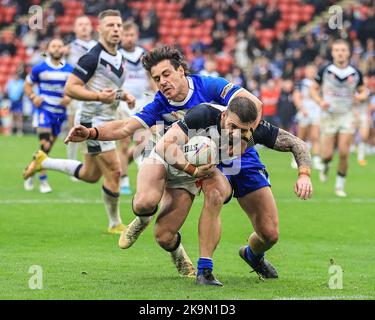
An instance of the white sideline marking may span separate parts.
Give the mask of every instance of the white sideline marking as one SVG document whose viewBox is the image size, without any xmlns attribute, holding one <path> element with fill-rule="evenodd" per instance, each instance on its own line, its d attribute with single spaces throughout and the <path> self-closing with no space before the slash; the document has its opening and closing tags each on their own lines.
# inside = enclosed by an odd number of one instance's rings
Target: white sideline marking
<svg viewBox="0 0 375 320">
<path fill-rule="evenodd" d="M 71 199 L 12 199 L 0 200 L 0 205 L 25 204 L 25 205 L 30 204 L 101 204 L 104 202 L 100 199 L 95 200 L 91 199 L 85 199 L 73 198 Z M 324 199 L 311 199 L 306 202 L 309 203 L 309 202 L 316 203 L 339 203 L 343 204 L 347 203 L 362 204 L 368 204 L 375 203 L 375 198 L 354 198 L 350 199 L 330 198 Z M 276 199 L 276 203 L 297 203 L 302 200 L 296 199 L 287 198 L 281 199 Z M 132 199 L 121 199 L 120 201 L 121 203 L 130 204 Z M 203 203 L 203 197 L 195 199 L 194 203 Z"/>
</svg>

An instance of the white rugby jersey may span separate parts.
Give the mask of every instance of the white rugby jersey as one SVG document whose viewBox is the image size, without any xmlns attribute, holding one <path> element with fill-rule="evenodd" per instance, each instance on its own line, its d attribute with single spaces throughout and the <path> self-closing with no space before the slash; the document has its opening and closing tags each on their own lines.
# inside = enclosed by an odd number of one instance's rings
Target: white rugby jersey
<svg viewBox="0 0 375 320">
<path fill-rule="evenodd" d="M 346 113 L 352 110 L 354 94 L 359 86 L 363 85 L 363 78 L 361 72 L 354 67 L 350 65 L 344 68 L 340 68 L 333 64 L 329 64 L 321 69 L 318 73 L 315 79 L 321 86 L 323 95 L 323 100 L 329 103 L 330 107 L 327 111 L 331 113 Z"/>
<path fill-rule="evenodd" d="M 70 65 L 75 66 L 79 59 L 97 44 L 97 41 L 93 40 L 85 41 L 80 39 L 76 39 L 69 43 L 69 53 L 67 59 L 67 61 Z"/>
<path fill-rule="evenodd" d="M 142 64 L 141 59 L 145 52 L 143 48 L 137 45 L 133 52 L 126 51 L 124 48 L 118 49 L 126 60 L 126 75 L 124 84 L 123 89 L 128 92 L 134 96 L 136 100 L 143 98 L 145 92 L 149 86 L 148 78 L 146 70 L 143 68 Z"/>
<path fill-rule="evenodd" d="M 118 50 L 116 56 L 110 53 L 99 43 L 86 54 L 81 57 L 74 69 L 73 74 L 80 78 L 86 85 L 87 89 L 92 91 L 97 92 L 107 88 L 118 90 L 122 87 L 125 80 L 125 66 L 126 62 L 122 54 Z M 113 120 L 115 119 L 115 114 L 119 104 L 119 100 L 111 104 L 105 104 L 99 101 L 82 101 L 82 111 L 81 122 L 90 122 L 93 117 L 106 121 Z"/>
</svg>

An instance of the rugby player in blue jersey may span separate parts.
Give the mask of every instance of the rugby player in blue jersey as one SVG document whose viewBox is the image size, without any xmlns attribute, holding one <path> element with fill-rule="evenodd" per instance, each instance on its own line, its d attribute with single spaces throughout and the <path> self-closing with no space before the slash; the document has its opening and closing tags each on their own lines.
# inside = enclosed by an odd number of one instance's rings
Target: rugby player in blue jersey
<svg viewBox="0 0 375 320">
<path fill-rule="evenodd" d="M 33 67 L 25 82 L 25 93 L 30 99 L 35 107 L 35 111 L 33 117 L 33 125 L 36 129 L 39 136 L 40 146 L 41 150 L 48 154 L 61 130 L 61 126 L 66 119 L 66 108 L 71 100 L 68 96 L 64 95 L 64 89 L 66 81 L 73 70 L 73 67 L 62 59 L 64 52 L 64 44 L 62 40 L 57 38 L 51 40 L 47 46 L 47 56 L 46 60 Z M 40 192 L 45 193 L 53 191 L 48 183 L 46 173 L 42 172 L 39 177 L 40 179 Z M 26 190 L 32 190 L 34 186 L 32 176 L 26 180 L 24 185 Z M 36 94 L 33 89 L 34 84 L 39 88 Z"/>
</svg>

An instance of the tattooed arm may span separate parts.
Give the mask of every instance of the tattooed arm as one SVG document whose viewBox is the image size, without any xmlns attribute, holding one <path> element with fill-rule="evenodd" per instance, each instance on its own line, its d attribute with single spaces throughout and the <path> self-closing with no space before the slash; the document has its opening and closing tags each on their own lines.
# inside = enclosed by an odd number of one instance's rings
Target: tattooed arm
<svg viewBox="0 0 375 320">
<path fill-rule="evenodd" d="M 292 152 L 296 161 L 298 168 L 302 167 L 309 168 L 311 167 L 311 157 L 306 144 L 303 140 L 282 129 L 279 129 L 278 133 L 273 149 L 277 151 L 288 152 Z"/>
<path fill-rule="evenodd" d="M 284 152 L 292 152 L 298 165 L 298 178 L 294 188 L 296 195 L 300 198 L 305 200 L 311 197 L 312 193 L 312 185 L 310 177 L 311 158 L 305 142 L 295 136 L 284 130 L 274 126 L 262 120 L 254 133 L 253 140 L 254 144 L 260 143 L 274 150 Z"/>
</svg>

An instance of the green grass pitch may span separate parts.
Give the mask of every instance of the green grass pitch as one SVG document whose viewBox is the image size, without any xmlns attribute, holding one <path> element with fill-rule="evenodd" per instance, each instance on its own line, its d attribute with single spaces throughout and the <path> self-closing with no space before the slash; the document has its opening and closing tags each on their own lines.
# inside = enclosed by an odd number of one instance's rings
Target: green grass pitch
<svg viewBox="0 0 375 320">
<path fill-rule="evenodd" d="M 367 168 L 359 167 L 352 155 L 347 186 L 348 199 L 338 199 L 333 195 L 334 170 L 331 170 L 330 181 L 325 185 L 319 183 L 317 172 L 313 172 L 314 196 L 311 201 L 299 201 L 292 192 L 297 172 L 290 168 L 290 154 L 260 150 L 261 157 L 269 170 L 280 217 L 280 242 L 266 255 L 279 271 L 279 280 L 261 281 L 238 256 L 239 247 L 245 244 L 252 229 L 250 222 L 235 200 L 222 210 L 222 238 L 214 256 L 215 274 L 224 284 L 223 288 L 197 287 L 192 279 L 179 277 L 167 253 L 160 249 L 153 238 L 152 228 L 148 228 L 130 250 L 120 250 L 117 246 L 118 237 L 106 234 L 107 220 L 101 200 L 100 184 L 73 183 L 66 175 L 49 172 L 49 180 L 54 190 L 52 194 L 42 195 L 36 190 L 29 192 L 24 191 L 21 173 L 37 146 L 36 137 L 30 136 L 21 138 L 0 136 L 0 299 L 300 299 L 375 299 L 375 184 L 375 158 L 370 156 Z M 182 230 L 183 244 L 195 263 L 198 257 L 197 222 L 203 198 L 198 198 Z M 343 290 L 333 290 L 328 287 L 330 258 L 343 269 Z M 43 271 L 43 290 L 33 290 L 29 289 L 29 268 L 34 265 L 41 266 Z M 134 218 L 130 208 L 130 197 L 122 196 L 121 213 L 124 223 Z M 55 157 L 65 157 L 65 148 L 60 139 L 51 154 Z M 134 189 L 136 170 L 132 165 L 130 177 Z"/>
</svg>

